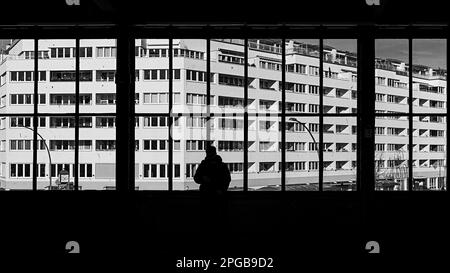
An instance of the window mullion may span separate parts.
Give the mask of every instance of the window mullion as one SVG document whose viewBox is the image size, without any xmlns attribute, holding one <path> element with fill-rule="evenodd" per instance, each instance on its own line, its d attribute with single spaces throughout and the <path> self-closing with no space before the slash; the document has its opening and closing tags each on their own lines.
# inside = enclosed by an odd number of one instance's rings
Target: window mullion
<svg viewBox="0 0 450 273">
<path fill-rule="evenodd" d="M 173 39 L 169 37 L 168 43 L 169 41 L 169 52 L 168 56 L 169 60 L 169 99 L 168 97 L 169 105 L 169 113 L 171 113 L 168 119 L 168 137 L 169 135 L 168 142 L 168 167 L 169 165 L 168 172 L 168 190 L 171 191 L 173 190 L 173 170 L 174 166 L 173 161 L 173 138 L 172 134 L 173 118 L 172 114 L 173 106 Z"/>
<path fill-rule="evenodd" d="M 74 162 L 75 167 L 73 171 L 74 181 L 74 190 L 76 191 L 78 190 L 79 180 L 78 169 L 79 171 L 79 95 L 80 79 L 79 75 L 80 71 L 80 57 L 79 55 L 80 39 L 76 37 L 75 46 L 75 102 L 75 138 L 74 136 L 75 142 L 75 155 Z"/>
<path fill-rule="evenodd" d="M 408 142 L 409 144 L 408 149 L 409 153 L 408 168 L 409 172 L 408 179 L 408 191 L 413 191 L 413 180 L 414 182 L 413 175 L 413 88 L 412 61 L 413 57 L 412 46 L 412 38 L 408 38 L 408 45 L 409 51 L 408 49 L 409 57 L 408 55 L 409 67 L 408 71 L 409 77 L 409 111 L 408 109 L 409 115 L 408 126 L 409 130 L 408 135 Z"/>
<path fill-rule="evenodd" d="M 319 191 L 323 191 L 323 168 L 324 164 L 323 159 L 323 128 L 324 124 L 323 115 L 323 39 L 324 38 L 320 37 L 319 42 L 319 78 L 319 148 Z"/>
<path fill-rule="evenodd" d="M 244 41 L 244 108 L 244 143 L 243 152 L 244 150 L 243 179 L 243 189 L 244 191 L 248 191 L 248 139 L 248 38 L 245 38 Z"/>
<path fill-rule="evenodd" d="M 39 39 L 34 39 L 34 54 L 35 52 L 34 61 L 34 87 L 33 104 L 34 108 L 33 115 L 33 160 L 32 167 L 33 171 L 32 184 L 32 188 L 35 192 L 37 189 L 37 145 L 38 115 L 38 83 L 39 79 L 38 74 L 38 55 L 37 57 Z"/>
<path fill-rule="evenodd" d="M 285 147 L 286 143 L 286 129 L 285 122 L 286 106 L 285 108 L 286 102 L 286 94 L 285 90 L 286 80 L 286 40 L 284 37 L 282 40 L 282 82 L 281 80 L 282 88 L 281 87 L 282 96 L 281 123 L 281 128 L 282 126 L 281 133 L 281 169 L 282 167 L 281 174 L 281 191 L 286 191 L 286 151 Z"/>
</svg>

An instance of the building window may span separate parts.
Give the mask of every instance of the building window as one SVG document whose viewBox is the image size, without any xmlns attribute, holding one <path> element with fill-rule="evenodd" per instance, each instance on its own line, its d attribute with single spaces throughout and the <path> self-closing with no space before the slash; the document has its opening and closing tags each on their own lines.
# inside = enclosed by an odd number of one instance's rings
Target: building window
<svg viewBox="0 0 450 273">
<path fill-rule="evenodd" d="M 72 117 L 50 117 L 50 128 L 74 128 L 75 126 L 75 119 Z"/>
<path fill-rule="evenodd" d="M 28 178 L 31 177 L 31 164 L 19 164 L 14 163 L 10 164 L 10 177 L 24 178 Z"/>
<path fill-rule="evenodd" d="M 105 58 L 116 57 L 116 47 L 97 47 L 97 58 Z"/>
<path fill-rule="evenodd" d="M 116 94 L 114 93 L 97 93 L 96 96 L 96 104 L 99 105 L 115 105 L 116 103 Z"/>
<path fill-rule="evenodd" d="M 144 127 L 166 127 L 168 123 L 168 118 L 166 117 L 144 117 Z"/>
<path fill-rule="evenodd" d="M 96 151 L 114 151 L 116 146 L 116 141 L 114 140 L 96 140 Z"/>
<path fill-rule="evenodd" d="M 259 165 L 259 171 L 262 172 L 275 172 L 275 162 L 260 162 Z"/>
<path fill-rule="evenodd" d="M 96 117 L 96 128 L 114 128 L 115 126 L 115 117 Z"/>
<path fill-rule="evenodd" d="M 97 70 L 96 73 L 96 81 L 103 82 L 114 82 L 115 80 L 115 71 L 113 70 Z"/>
<path fill-rule="evenodd" d="M 73 177 L 73 175 L 72 171 L 70 167 L 71 164 L 51 164 L 51 176 L 54 177 L 58 177 L 62 170 L 66 170 L 69 174 L 70 177 Z"/>
<path fill-rule="evenodd" d="M 50 82 L 54 82 L 75 81 L 76 75 L 75 71 L 50 71 Z M 81 69 L 79 79 L 80 77 L 80 81 L 92 81 L 92 71 L 88 70 L 82 70 Z"/>
<path fill-rule="evenodd" d="M 10 81 L 13 82 L 30 82 L 34 81 L 34 71 L 11 71 L 10 74 Z M 46 72 L 44 71 L 39 71 L 39 81 L 46 81 Z"/>
<path fill-rule="evenodd" d="M 30 117 L 10 117 L 10 126 L 11 128 L 20 127 L 31 127 L 32 122 L 32 118 Z"/>
<path fill-rule="evenodd" d="M 89 178 L 93 177 L 92 166 L 92 164 L 84 163 L 80 163 L 79 166 L 79 177 L 82 178 Z"/>
<path fill-rule="evenodd" d="M 186 164 L 186 178 L 193 178 L 197 169 L 199 165 L 200 164 Z"/>
</svg>

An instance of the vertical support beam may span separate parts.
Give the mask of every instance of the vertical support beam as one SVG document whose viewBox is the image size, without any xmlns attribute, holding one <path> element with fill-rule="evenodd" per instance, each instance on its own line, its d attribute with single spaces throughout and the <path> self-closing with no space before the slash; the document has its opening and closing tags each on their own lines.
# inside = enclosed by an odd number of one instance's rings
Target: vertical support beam
<svg viewBox="0 0 450 273">
<path fill-rule="evenodd" d="M 282 37 L 282 80 L 281 82 L 282 86 L 281 90 L 282 94 L 281 103 L 282 101 L 281 118 L 281 166 L 282 170 L 281 171 L 281 191 L 286 191 L 286 147 L 285 149 L 286 141 L 286 113 L 286 94 L 285 90 L 286 84 L 286 39 Z"/>
<path fill-rule="evenodd" d="M 32 181 L 32 190 L 35 191 L 37 190 L 37 174 L 38 170 L 37 159 L 37 152 L 38 142 L 37 138 L 38 122 L 38 83 L 39 79 L 38 64 L 38 47 L 39 39 L 34 39 L 34 79 L 34 90 L 33 101 L 34 105 L 33 120 L 33 159 L 32 168 L 33 172 Z M 51 167 L 49 166 L 49 172 Z M 48 174 L 51 175 L 51 173 Z"/>
<path fill-rule="evenodd" d="M 409 100 L 408 98 L 409 106 L 409 113 L 408 117 L 409 125 L 408 136 L 409 142 L 408 149 L 409 153 L 408 162 L 408 191 L 413 191 L 413 180 L 414 182 L 413 173 L 413 78 L 412 74 L 413 70 L 412 67 L 413 65 L 412 38 L 408 38 L 409 59 L 408 57 L 409 67 L 408 71 L 409 75 Z"/>
<path fill-rule="evenodd" d="M 448 166 L 449 158 L 448 156 L 449 154 L 448 150 L 450 145 L 450 141 L 449 137 L 450 127 L 449 120 L 450 114 L 450 110 L 448 106 L 450 102 L 450 100 L 448 80 L 447 81 L 446 87 L 445 91 L 447 96 L 446 104 L 447 114 L 445 118 L 446 126 L 446 145 L 445 152 L 446 150 L 445 163 L 445 180 L 444 182 L 446 190 L 448 191 L 449 179 L 449 170 Z M 448 46 L 449 41 L 450 40 L 446 39 L 446 60 L 447 70 L 448 72 L 448 67 L 450 63 L 450 59 L 449 44 Z M 447 26 L 444 33 L 448 36 L 449 36 L 449 27 Z"/>
<path fill-rule="evenodd" d="M 80 82 L 80 49 L 79 51 L 80 45 L 80 39 L 76 37 L 75 46 L 75 74 L 75 130 L 75 152 L 73 176 L 74 176 L 74 190 L 77 191 L 79 183 L 79 149 L 79 104 Z"/>
<path fill-rule="evenodd" d="M 134 119 L 135 105 L 134 99 L 135 87 L 134 77 L 135 71 L 134 38 L 130 35 L 128 26 L 122 25 L 119 28 L 119 34 L 117 38 L 116 93 L 116 148 L 116 189 L 121 192 L 125 192 L 134 191 L 135 183 L 134 169 L 135 149 L 135 123 Z"/>
<path fill-rule="evenodd" d="M 248 191 L 248 135 L 248 38 L 245 38 L 244 41 L 244 93 L 244 107 L 245 105 L 244 112 L 244 147 L 243 178 L 243 188 L 244 192 Z"/>
<path fill-rule="evenodd" d="M 174 166 L 173 161 L 173 138 L 172 133 L 173 119 L 174 117 L 172 115 L 173 111 L 173 39 L 169 37 L 168 41 L 169 45 L 168 47 L 169 69 L 169 73 L 168 77 L 169 81 L 169 111 L 170 115 L 168 119 L 168 130 L 169 135 L 168 142 L 168 148 L 169 152 L 168 157 L 168 190 L 173 191 L 173 171 Z"/>
<path fill-rule="evenodd" d="M 323 139 L 324 120 L 323 113 L 324 115 L 323 106 L 323 51 L 323 37 L 321 33 L 319 43 L 319 63 L 319 91 L 320 89 L 319 98 L 319 148 L 318 146 L 319 152 L 319 192 L 323 191 L 323 173 L 324 173 L 323 169 L 324 165 L 323 158 L 323 144 L 324 140 Z M 321 28 L 321 32 L 324 31 Z"/>
<path fill-rule="evenodd" d="M 375 167 L 375 135 L 374 133 L 375 123 L 375 44 L 372 28 L 365 28 L 361 27 L 359 38 L 357 42 L 357 59 L 358 77 L 357 81 L 358 89 L 357 109 L 358 113 L 357 124 L 357 160 L 358 164 L 357 177 L 357 190 L 361 192 L 363 200 L 368 201 L 366 196 L 375 190 L 375 177 L 374 173 Z"/>
<path fill-rule="evenodd" d="M 207 145 L 211 139 L 211 123 L 210 103 L 211 87 L 211 53 L 210 55 L 211 47 L 211 41 L 208 34 L 208 38 L 206 40 L 206 135 Z M 209 30 L 208 33 L 209 35 Z"/>
</svg>

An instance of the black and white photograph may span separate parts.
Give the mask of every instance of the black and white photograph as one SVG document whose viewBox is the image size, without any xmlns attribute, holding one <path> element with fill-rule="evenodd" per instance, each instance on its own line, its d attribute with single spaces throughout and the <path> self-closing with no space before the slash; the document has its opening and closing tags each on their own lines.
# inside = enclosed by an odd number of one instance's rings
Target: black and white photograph
<svg viewBox="0 0 450 273">
<path fill-rule="evenodd" d="M 26 266 L 29 259 L 42 260 L 44 269 L 58 263 L 65 265 L 61 270 L 99 266 L 109 271 L 120 265 L 132 272 L 306 272 L 309 264 L 317 271 L 349 268 L 362 261 L 366 268 L 387 270 L 387 260 L 404 267 L 417 265 L 444 266 L 449 245 L 448 202 L 448 89 L 447 80 L 449 16 L 445 1 L 367 0 L 335 1 L 331 0 L 266 2 L 227 1 L 161 2 L 137 0 L 56 0 L 25 3 L 14 1 L 0 4 L 0 127 L 0 259 L 5 265 L 18 259 Z"/>
</svg>

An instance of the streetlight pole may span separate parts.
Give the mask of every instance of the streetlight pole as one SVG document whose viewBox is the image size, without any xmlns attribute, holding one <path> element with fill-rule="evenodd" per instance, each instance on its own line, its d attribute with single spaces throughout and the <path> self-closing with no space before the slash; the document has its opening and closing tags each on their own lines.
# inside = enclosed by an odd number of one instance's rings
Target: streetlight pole
<svg viewBox="0 0 450 273">
<path fill-rule="evenodd" d="M 314 142 L 315 146 L 317 146 L 317 143 L 312 133 L 308 127 L 307 127 L 305 123 L 301 122 L 295 118 L 291 118 L 288 120 L 295 122 L 296 122 L 303 126 L 303 128 L 305 128 L 311 137 Z M 320 151 L 318 146 L 316 150 L 318 154 L 320 160 Z"/>
<path fill-rule="evenodd" d="M 295 118 L 290 118 L 289 121 L 297 122 L 298 123 L 304 127 L 302 128 L 305 128 L 311 137 L 314 142 L 314 144 L 317 148 L 316 150 L 318 154 L 318 160 L 320 161 L 320 147 L 317 147 L 317 142 L 314 137 L 312 133 L 308 127 L 307 127 L 305 123 L 301 122 Z M 320 162 L 319 164 L 320 167 Z M 320 184 L 320 181 L 319 182 Z"/>
<path fill-rule="evenodd" d="M 51 169 L 51 165 L 52 165 L 51 161 L 51 157 L 49 149 L 44 138 L 37 132 L 36 132 L 39 137 L 40 137 L 44 144 L 46 148 L 48 154 L 50 167 L 49 170 L 49 190 L 52 190 L 52 184 Z M 25 128 L 30 130 L 34 132 L 34 129 L 30 128 L 31 127 L 22 126 L 18 125 L 18 127 Z"/>
</svg>

